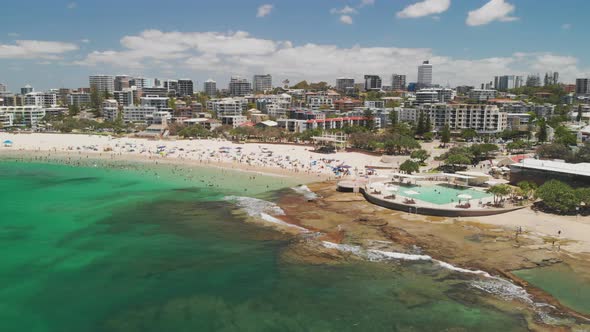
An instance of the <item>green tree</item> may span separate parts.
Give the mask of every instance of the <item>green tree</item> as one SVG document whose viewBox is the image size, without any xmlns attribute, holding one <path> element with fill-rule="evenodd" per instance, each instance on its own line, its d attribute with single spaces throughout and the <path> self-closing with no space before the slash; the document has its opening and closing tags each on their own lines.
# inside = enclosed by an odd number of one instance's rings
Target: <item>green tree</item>
<svg viewBox="0 0 590 332">
<path fill-rule="evenodd" d="M 419 165 L 418 163 L 411 160 L 412 159 L 406 159 L 400 166 L 400 170 L 408 174 L 411 174 L 419 171 Z"/>
<path fill-rule="evenodd" d="M 462 154 L 451 154 L 444 160 L 446 165 L 450 165 L 454 172 L 455 170 L 456 172 L 457 166 L 461 166 L 470 165 L 471 161 L 466 155 Z"/>
<path fill-rule="evenodd" d="M 434 133 L 431 131 L 427 132 L 423 135 L 424 140 L 427 141 L 432 141 L 434 137 Z"/>
<path fill-rule="evenodd" d="M 543 202 L 543 204 L 552 210 L 561 214 L 567 214 L 575 211 L 576 207 L 578 207 L 580 202 L 578 197 L 576 196 L 576 192 L 568 185 L 557 180 L 551 180 L 546 182 L 537 189 L 537 195 Z"/>
<path fill-rule="evenodd" d="M 499 147 L 495 144 L 488 143 L 485 143 L 481 144 L 473 144 L 469 149 L 473 155 L 473 159 L 477 162 L 477 161 L 486 160 L 490 159 L 493 153 L 499 150 Z"/>
<path fill-rule="evenodd" d="M 427 114 L 425 114 L 425 121 L 424 128 L 424 132 L 422 136 L 424 136 L 424 134 L 431 132 L 432 128 L 431 119 L 429 115 Z"/>
<path fill-rule="evenodd" d="M 509 195 L 512 192 L 511 187 L 505 184 L 499 184 L 488 188 L 487 192 L 493 194 L 494 196 L 494 204 L 497 205 L 502 198 Z"/>
<path fill-rule="evenodd" d="M 78 106 L 74 104 L 75 105 L 70 105 L 68 109 L 68 115 L 72 117 L 78 115 L 80 112 L 80 110 Z"/>
<path fill-rule="evenodd" d="M 374 130 L 375 126 L 374 115 L 373 111 L 369 109 L 367 109 L 363 112 L 363 116 L 365 119 L 365 127 L 369 130 L 371 131 Z"/>
<path fill-rule="evenodd" d="M 577 139 L 576 134 L 571 131 L 566 127 L 562 125 L 555 129 L 555 135 L 554 142 L 562 144 L 567 146 L 576 145 L 577 143 Z"/>
<path fill-rule="evenodd" d="M 192 137 L 207 137 L 211 136 L 211 133 L 206 129 L 200 125 L 196 124 L 197 125 L 188 126 L 182 129 L 178 132 L 178 135 L 185 138 Z"/>
<path fill-rule="evenodd" d="M 571 160 L 573 159 L 573 155 L 569 147 L 559 143 L 554 143 L 550 144 L 547 144 L 539 146 L 536 151 L 537 155 L 542 159 L 554 159 Z"/>
<path fill-rule="evenodd" d="M 412 151 L 410 156 L 412 159 L 416 159 L 419 160 L 420 164 L 424 164 L 425 160 L 427 160 L 430 156 L 427 151 L 423 149 L 418 149 L 420 150 L 416 150 Z"/>
<path fill-rule="evenodd" d="M 416 128 L 416 133 L 418 136 L 422 136 L 424 133 L 425 132 L 424 113 L 422 110 L 419 114 L 417 123 Z"/>
<path fill-rule="evenodd" d="M 583 109 L 581 103 L 578 107 L 578 111 L 576 119 L 576 121 L 581 122 L 583 117 Z"/>
<path fill-rule="evenodd" d="M 477 132 L 473 129 L 469 128 L 468 129 L 464 129 L 461 133 L 461 137 L 466 140 L 471 140 L 478 136 Z"/>
<path fill-rule="evenodd" d="M 393 110 L 391 110 L 389 114 L 389 119 L 391 123 L 391 129 L 395 128 L 398 122 L 398 119 L 397 112 L 396 112 Z"/>
<path fill-rule="evenodd" d="M 547 127 L 546 120 L 543 118 L 542 118 L 538 121 L 538 125 L 537 140 L 540 142 L 546 142 L 548 138 Z"/>
<path fill-rule="evenodd" d="M 517 140 L 512 142 L 511 142 L 506 145 L 507 150 L 511 153 L 515 150 L 523 150 L 523 154 L 526 147 L 527 146 L 525 142 L 521 140 Z"/>
<path fill-rule="evenodd" d="M 521 181 L 517 183 L 517 185 L 522 191 L 524 195 L 525 196 L 530 199 L 531 198 L 535 196 L 535 193 L 538 187 L 537 187 L 536 183 L 528 181 Z"/>
<path fill-rule="evenodd" d="M 170 98 L 169 97 L 168 103 L 168 107 L 172 109 L 172 110 L 176 110 L 176 98 L 172 98 L 174 97 Z"/>
<path fill-rule="evenodd" d="M 443 128 L 442 132 L 441 133 L 441 142 L 443 143 L 443 147 L 446 147 L 446 144 L 450 142 L 451 134 L 450 128 L 448 124 L 446 124 Z"/>
</svg>

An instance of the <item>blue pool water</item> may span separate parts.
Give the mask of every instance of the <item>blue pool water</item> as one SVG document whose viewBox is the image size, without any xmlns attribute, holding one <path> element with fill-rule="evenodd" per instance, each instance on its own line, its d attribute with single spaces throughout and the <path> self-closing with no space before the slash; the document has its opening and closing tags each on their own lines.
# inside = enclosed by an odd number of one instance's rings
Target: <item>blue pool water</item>
<svg viewBox="0 0 590 332">
<path fill-rule="evenodd" d="M 412 198 L 431 203 L 441 205 L 457 202 L 460 200 L 464 202 L 467 200 L 456 197 L 459 195 L 468 195 L 472 197 L 471 201 L 493 196 L 487 193 L 471 189 L 458 187 L 458 188 L 440 185 L 436 185 L 434 186 L 421 186 L 401 187 L 398 194 L 404 197 Z M 406 194 L 411 191 L 420 193 L 416 195 Z"/>
</svg>

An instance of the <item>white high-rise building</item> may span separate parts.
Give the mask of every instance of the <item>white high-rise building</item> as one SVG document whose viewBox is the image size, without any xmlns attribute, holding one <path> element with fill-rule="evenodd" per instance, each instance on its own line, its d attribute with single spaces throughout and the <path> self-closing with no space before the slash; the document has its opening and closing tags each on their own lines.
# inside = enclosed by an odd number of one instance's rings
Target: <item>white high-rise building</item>
<svg viewBox="0 0 590 332">
<path fill-rule="evenodd" d="M 97 91 L 102 92 L 107 92 L 111 94 L 115 91 L 114 86 L 114 77 L 109 75 L 92 75 L 94 76 L 89 76 L 89 83 L 91 88 L 95 88 Z"/>
<path fill-rule="evenodd" d="M 211 97 L 215 97 L 217 94 L 217 92 L 216 81 L 212 80 L 213 79 L 208 79 L 208 80 L 204 82 L 204 91 L 207 96 Z"/>
<path fill-rule="evenodd" d="M 269 73 L 265 75 L 254 75 L 253 80 L 253 91 L 258 92 L 264 92 L 272 90 L 272 77 Z"/>
<path fill-rule="evenodd" d="M 4 84 L 0 83 L 0 93 L 2 92 L 6 92 L 7 90 L 7 86 Z"/>
<path fill-rule="evenodd" d="M 431 65 L 429 61 L 424 61 L 422 65 L 418 66 L 418 70 L 417 83 L 420 87 L 428 87 L 432 85 L 433 79 L 433 68 L 432 63 Z"/>
</svg>

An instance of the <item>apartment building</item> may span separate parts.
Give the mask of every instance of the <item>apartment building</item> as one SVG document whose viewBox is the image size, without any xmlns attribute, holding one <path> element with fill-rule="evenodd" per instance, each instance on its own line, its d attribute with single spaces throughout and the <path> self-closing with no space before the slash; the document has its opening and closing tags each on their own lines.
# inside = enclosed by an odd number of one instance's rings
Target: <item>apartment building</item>
<svg viewBox="0 0 590 332">
<path fill-rule="evenodd" d="M 212 80 L 213 79 L 208 79 L 208 80 L 204 82 L 204 89 L 203 89 L 205 94 L 210 97 L 215 97 L 217 94 L 217 90 L 216 81 Z"/>
<path fill-rule="evenodd" d="M 425 104 L 420 106 L 415 114 L 417 117 L 422 110 L 426 115 L 430 117 L 433 127 L 437 130 L 441 130 L 444 126 L 448 124 L 452 130 L 474 129 L 481 134 L 492 134 L 501 132 L 507 128 L 507 113 L 503 112 L 495 105 L 472 104 Z M 416 117 L 413 121 L 418 121 Z"/>
<path fill-rule="evenodd" d="M 110 95 L 111 94 L 115 91 L 114 84 L 114 77 L 109 75 L 91 75 L 93 76 L 89 76 L 89 87 L 94 88 L 98 91 L 103 93 L 107 91 Z"/>
<path fill-rule="evenodd" d="M 152 95 L 148 95 L 140 98 L 140 102 L 141 106 L 148 107 L 154 107 L 158 110 L 166 109 L 170 108 L 168 106 L 169 98 L 167 97 L 161 97 Z"/>
<path fill-rule="evenodd" d="M 193 81 L 189 79 L 179 79 L 178 82 L 178 88 L 177 95 L 181 97 L 188 96 L 193 96 L 194 92 L 194 90 Z"/>
<path fill-rule="evenodd" d="M 66 99 L 67 101 L 67 105 L 71 106 L 75 106 L 79 108 L 90 104 L 91 102 L 91 97 L 89 93 L 79 92 L 75 92 L 67 95 Z"/>
<path fill-rule="evenodd" d="M 46 110 L 44 107 L 36 105 L 28 105 L 26 106 L 0 106 L 0 114 L 5 114 L 9 114 L 9 116 L 12 120 L 12 125 L 17 126 L 25 126 L 29 127 L 36 128 L 41 121 L 46 115 Z M 7 116 L 5 115 L 4 117 L 6 120 Z"/>
<path fill-rule="evenodd" d="M 391 83 L 391 89 L 395 91 L 398 90 L 405 90 L 406 88 L 406 75 L 397 74 L 393 74 L 392 76 Z"/>
<path fill-rule="evenodd" d="M 231 77 L 229 84 L 228 91 L 229 89 L 229 94 L 234 97 L 242 97 L 252 93 L 252 87 L 250 81 L 249 83 L 247 79 L 242 78 L 238 76 L 234 76 L 236 77 Z"/>
<path fill-rule="evenodd" d="M 25 95 L 24 100 L 24 106 L 39 106 L 48 108 L 53 107 L 57 105 L 57 94 L 53 93 L 37 92 L 32 92 Z"/>
<path fill-rule="evenodd" d="M 123 120 L 127 123 L 147 123 L 147 117 L 152 115 L 159 110 L 155 107 L 151 106 L 124 106 L 123 109 Z"/>
<path fill-rule="evenodd" d="M 265 75 L 254 75 L 253 80 L 253 91 L 258 92 L 263 92 L 272 90 L 272 77 L 269 73 Z"/>
<path fill-rule="evenodd" d="M 223 98 L 221 99 L 212 99 L 207 101 L 207 109 L 216 113 L 218 117 L 225 116 L 235 116 L 242 115 L 243 111 L 247 109 L 248 104 L 245 98 Z"/>
</svg>

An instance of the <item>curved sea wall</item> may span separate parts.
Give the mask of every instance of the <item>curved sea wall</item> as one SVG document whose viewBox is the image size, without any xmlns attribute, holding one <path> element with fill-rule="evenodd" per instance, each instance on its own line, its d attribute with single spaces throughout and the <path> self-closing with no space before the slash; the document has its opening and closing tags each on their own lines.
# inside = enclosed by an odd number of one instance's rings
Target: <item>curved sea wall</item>
<svg viewBox="0 0 590 332">
<path fill-rule="evenodd" d="M 359 191 L 362 193 L 366 200 L 374 204 L 390 209 L 425 215 L 447 217 L 473 217 L 495 215 L 510 212 L 524 208 L 526 206 L 502 209 L 464 209 L 466 210 L 423 207 L 393 202 L 379 198 L 366 192 L 365 188 L 359 188 Z"/>
</svg>

